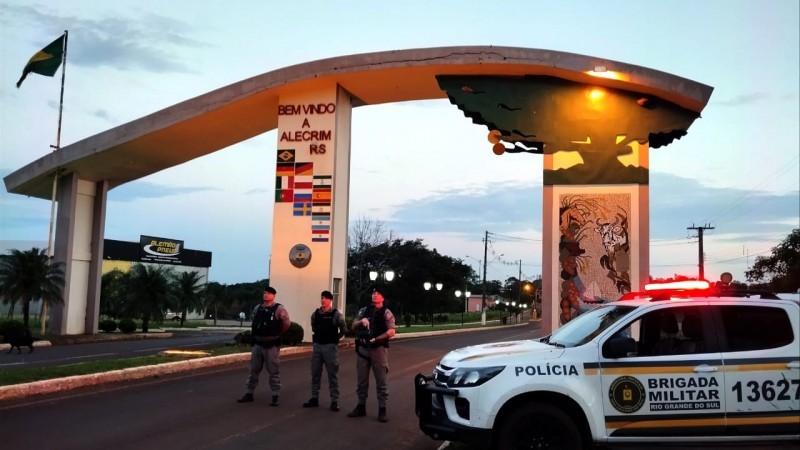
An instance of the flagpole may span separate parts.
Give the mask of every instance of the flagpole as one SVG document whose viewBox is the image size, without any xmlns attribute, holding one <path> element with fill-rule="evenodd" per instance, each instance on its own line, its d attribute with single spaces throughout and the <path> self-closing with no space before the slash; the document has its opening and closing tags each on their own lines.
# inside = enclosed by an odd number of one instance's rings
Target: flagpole
<svg viewBox="0 0 800 450">
<path fill-rule="evenodd" d="M 56 142 L 55 146 L 50 146 L 56 151 L 60 151 L 61 130 L 63 110 L 64 91 L 67 53 L 68 30 L 65 30 L 64 35 L 62 59 L 62 72 L 59 109 Z M 54 238 L 54 223 L 56 203 L 57 187 L 59 175 L 59 168 L 57 167 L 53 176 L 53 183 L 51 201 L 51 207 L 47 251 L 48 265 L 52 262 L 54 254 L 53 242 Z M 44 336 L 46 331 L 47 311 L 47 304 L 43 298 L 42 303 L 40 317 L 40 323 L 41 335 Z"/>
</svg>

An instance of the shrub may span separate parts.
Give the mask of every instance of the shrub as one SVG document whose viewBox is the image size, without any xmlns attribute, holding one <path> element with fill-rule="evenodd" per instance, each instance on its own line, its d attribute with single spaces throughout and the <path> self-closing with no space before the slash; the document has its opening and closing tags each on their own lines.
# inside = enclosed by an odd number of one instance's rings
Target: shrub
<svg viewBox="0 0 800 450">
<path fill-rule="evenodd" d="M 286 333 L 282 336 L 281 340 L 283 345 L 298 345 L 303 342 L 304 332 L 303 328 L 298 324 L 294 322 L 291 322 L 290 326 Z"/>
<path fill-rule="evenodd" d="M 244 331 L 240 332 L 234 336 L 234 340 L 237 345 L 253 345 L 254 340 L 253 339 L 252 333 L 249 329 Z"/>
<path fill-rule="evenodd" d="M 109 319 L 104 319 L 106 320 L 101 320 L 98 325 L 100 330 L 108 333 L 113 332 L 117 329 L 117 325 L 116 321 Z"/>
<path fill-rule="evenodd" d="M 127 334 L 135 332 L 137 328 L 136 323 L 131 319 L 120 319 L 118 326 L 121 332 Z"/>
<path fill-rule="evenodd" d="M 403 317 L 405 327 L 411 327 L 413 317 L 410 315 L 412 314 L 405 314 Z"/>
<path fill-rule="evenodd" d="M 21 335 L 24 331 L 24 326 L 22 322 L 17 320 L 8 320 L 0 322 L 0 333 L 3 337 L 11 335 Z"/>
<path fill-rule="evenodd" d="M 445 323 L 449 322 L 449 316 L 445 314 L 434 315 L 434 321 L 437 323 Z"/>
</svg>

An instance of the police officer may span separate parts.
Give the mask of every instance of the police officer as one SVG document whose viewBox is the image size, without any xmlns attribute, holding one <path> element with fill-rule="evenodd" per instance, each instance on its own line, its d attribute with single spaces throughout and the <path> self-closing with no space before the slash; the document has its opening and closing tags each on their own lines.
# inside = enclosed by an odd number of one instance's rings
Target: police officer
<svg viewBox="0 0 800 450">
<path fill-rule="evenodd" d="M 311 362 L 311 399 L 303 404 L 303 408 L 319 407 L 319 395 L 323 363 L 328 375 L 329 392 L 331 401 L 330 410 L 336 412 L 340 410 L 338 404 L 339 391 L 338 386 L 338 371 L 339 367 L 338 350 L 338 342 L 344 335 L 346 331 L 346 325 L 343 314 L 332 307 L 333 294 L 327 290 L 321 292 L 321 307 L 315 310 L 311 316 L 312 339 L 313 347 Z"/>
<path fill-rule="evenodd" d="M 236 401 L 240 403 L 253 402 L 254 398 L 253 394 L 257 385 L 260 372 L 265 366 L 269 375 L 269 382 L 272 393 L 272 399 L 271 406 L 278 406 L 281 386 L 281 381 L 279 369 L 280 338 L 290 327 L 290 319 L 286 308 L 279 303 L 275 303 L 276 291 L 273 287 L 267 286 L 263 294 L 263 302 L 255 307 L 252 314 L 253 320 L 251 326 L 254 343 L 251 353 L 249 373 L 246 383 L 246 393 Z"/>
<path fill-rule="evenodd" d="M 372 304 L 359 310 L 352 326 L 357 335 L 356 347 L 357 391 L 358 403 L 354 410 L 349 413 L 347 417 L 361 417 L 366 415 L 366 403 L 369 385 L 369 374 L 371 370 L 375 378 L 378 403 L 379 407 L 378 418 L 380 422 L 388 422 L 387 410 L 388 390 L 387 378 L 389 369 L 388 360 L 388 353 L 389 341 L 395 334 L 395 318 L 393 314 L 384 304 L 384 296 L 381 288 L 377 288 L 372 295 Z"/>
</svg>

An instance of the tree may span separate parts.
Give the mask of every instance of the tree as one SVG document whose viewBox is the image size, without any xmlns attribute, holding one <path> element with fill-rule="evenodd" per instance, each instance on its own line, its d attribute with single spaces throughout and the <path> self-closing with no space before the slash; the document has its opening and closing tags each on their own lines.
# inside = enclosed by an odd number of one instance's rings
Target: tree
<svg viewBox="0 0 800 450">
<path fill-rule="evenodd" d="M 227 293 L 227 285 L 221 284 L 217 282 L 210 282 L 206 284 L 204 295 L 205 305 L 205 309 L 207 313 L 210 311 L 213 317 L 215 327 L 219 315 L 218 310 L 225 310 L 230 306 L 231 300 Z"/>
<path fill-rule="evenodd" d="M 201 283 L 203 278 L 198 271 L 191 271 L 189 272 L 181 272 L 175 278 L 175 290 L 176 310 L 181 312 L 180 325 L 182 328 L 189 310 L 194 311 L 203 309 L 204 305 L 204 285 Z"/>
<path fill-rule="evenodd" d="M 132 315 L 127 301 L 126 290 L 126 286 L 128 282 L 128 274 L 118 269 L 114 269 L 102 275 L 101 282 L 100 309 L 100 314 L 116 319 Z"/>
<path fill-rule="evenodd" d="M 745 272 L 747 280 L 753 282 L 758 282 L 766 279 L 770 289 L 776 292 L 796 292 L 800 287 L 800 229 L 794 229 L 783 242 L 771 249 L 772 255 L 757 257 L 752 268 Z"/>
<path fill-rule="evenodd" d="M 15 249 L 10 250 L 10 254 L 0 258 L 0 296 L 4 303 L 13 305 L 18 301 L 22 301 L 23 315 L 23 325 L 27 329 L 29 325 L 30 302 L 40 299 L 45 303 L 49 305 L 64 303 L 62 293 L 65 283 L 63 263 L 50 261 L 44 249 L 33 248 L 27 251 L 22 251 Z M 43 316 L 41 320 L 46 320 Z"/>
<path fill-rule="evenodd" d="M 155 266 L 138 263 L 131 266 L 128 282 L 128 298 L 142 319 L 142 332 L 148 332 L 150 319 L 159 321 L 163 320 L 164 312 L 173 301 L 173 292 L 171 288 L 172 270 L 160 265 Z"/>
</svg>

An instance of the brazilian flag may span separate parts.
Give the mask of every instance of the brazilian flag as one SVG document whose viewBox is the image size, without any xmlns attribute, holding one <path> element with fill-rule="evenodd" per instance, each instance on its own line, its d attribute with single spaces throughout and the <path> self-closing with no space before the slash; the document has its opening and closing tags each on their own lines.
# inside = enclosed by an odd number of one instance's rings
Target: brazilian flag
<svg viewBox="0 0 800 450">
<path fill-rule="evenodd" d="M 62 56 L 64 52 L 64 46 L 66 34 L 64 34 L 31 57 L 23 70 L 22 75 L 16 85 L 18 89 L 27 76 L 31 72 L 46 76 L 52 77 L 56 73 L 62 62 Z"/>
</svg>

